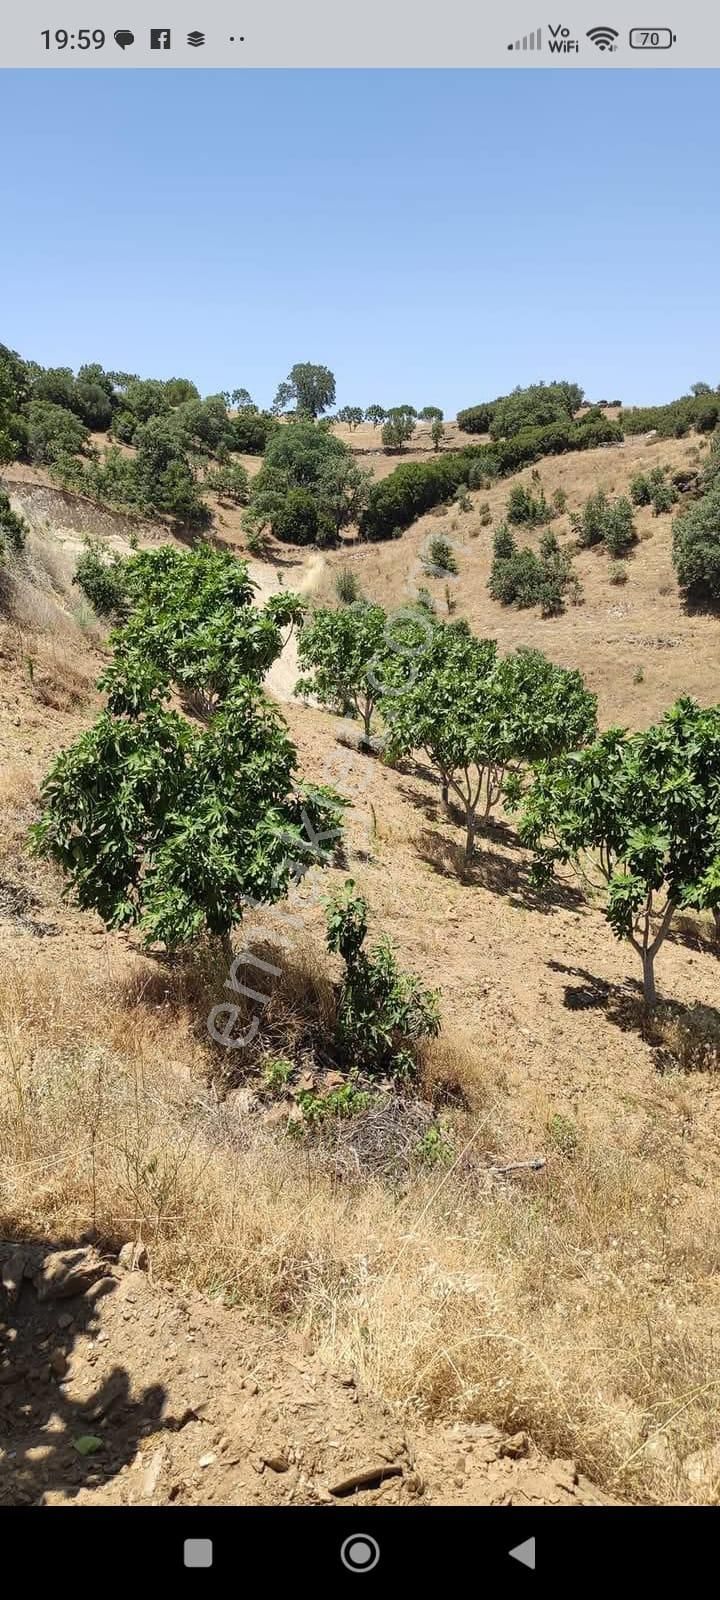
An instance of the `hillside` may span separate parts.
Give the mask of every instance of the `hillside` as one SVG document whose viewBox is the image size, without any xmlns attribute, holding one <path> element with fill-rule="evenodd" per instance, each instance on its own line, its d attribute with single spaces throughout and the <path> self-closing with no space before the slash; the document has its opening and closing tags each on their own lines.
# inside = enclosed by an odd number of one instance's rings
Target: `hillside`
<svg viewBox="0 0 720 1600">
<path fill-rule="evenodd" d="M 0 865 L 0 1013 L 7 1070 L 1 1120 L 4 1237 L 67 1245 L 90 1239 L 112 1256 L 139 1235 L 147 1247 L 150 1274 L 109 1272 L 113 1292 L 64 1324 L 23 1290 L 18 1339 L 34 1385 L 27 1415 L 13 1423 L 29 1498 L 90 1503 L 322 1500 L 363 1465 L 377 1472 L 354 1499 L 437 1503 L 572 1503 L 584 1499 L 717 1503 L 718 1483 L 716 1385 L 719 1125 L 717 955 L 709 916 L 687 916 L 663 947 L 657 971 L 664 1000 L 704 1008 L 704 1050 L 679 1052 L 670 1010 L 655 1032 L 645 1025 L 632 955 L 568 875 L 552 895 L 538 894 L 509 817 L 491 827 L 470 867 L 460 861 L 461 827 L 442 815 L 437 784 L 418 761 L 392 768 L 337 744 L 338 719 L 293 699 L 294 656 L 276 662 L 271 679 L 309 779 L 337 785 L 350 799 L 345 863 L 323 875 L 329 890 L 351 874 L 370 902 L 373 932 L 389 933 L 405 966 L 441 991 L 443 1032 L 426 1060 L 421 1100 L 445 1119 L 457 1153 L 450 1167 L 406 1163 L 390 1182 L 387 1163 L 418 1141 L 413 1116 L 309 1153 L 292 1142 L 251 1081 L 220 1077 L 203 1021 L 225 978 L 201 950 L 191 966 L 159 960 L 63 900 L 58 872 L 27 857 L 24 832 L 37 811 L 37 786 L 53 756 L 91 722 L 101 699 L 92 685 L 107 657 L 106 630 L 70 584 L 88 524 L 119 551 L 168 539 L 167 527 L 90 509 L 35 468 L 11 465 L 3 475 L 31 526 L 25 569 L 4 582 L 0 627 L 3 832 Z M 293 588 L 333 601 L 338 568 L 356 571 L 364 593 L 388 606 L 407 603 L 423 583 L 446 614 L 444 582 L 423 577 L 418 556 L 431 531 L 448 535 L 458 559 L 454 614 L 507 650 L 532 643 L 560 664 L 579 668 L 598 696 L 600 724 L 647 725 L 680 693 L 720 701 L 716 618 L 684 607 L 670 559 L 671 518 L 640 507 L 626 584 L 613 587 L 606 552 L 586 549 L 574 557 L 584 602 L 553 618 L 499 606 L 486 593 L 494 532 L 514 483 L 530 483 L 529 470 L 470 494 L 471 510 L 428 513 L 398 540 L 308 552 L 272 541 L 251 569 L 263 595 Z M 568 495 L 556 532 L 569 542 L 568 516 L 600 485 L 617 496 L 638 470 L 692 464 L 707 446 L 693 436 L 677 440 L 637 440 L 539 462 L 543 489 Z M 300 899 L 301 925 L 290 944 L 269 1015 L 277 1049 L 302 1037 L 308 1013 L 321 1014 L 335 966 L 324 950 L 321 909 Z M 106 1453 L 81 1462 L 69 1446 L 112 1383 L 119 1398 L 96 1419 Z M 395 465 L 364 427 L 346 435 L 358 459 L 380 476 Z M 166 1433 L 147 1395 L 156 1384 L 169 1390 L 166 1411 L 193 1414 L 188 1426 Z M 216 537 L 242 553 L 241 511 L 217 506 Z M 9 1358 L 0 1393 L 12 1415 L 14 1369 Z M 271 930 L 276 913 L 251 912 L 247 926 Z M 401 1469 L 383 1480 L 377 1461 Z"/>
</svg>

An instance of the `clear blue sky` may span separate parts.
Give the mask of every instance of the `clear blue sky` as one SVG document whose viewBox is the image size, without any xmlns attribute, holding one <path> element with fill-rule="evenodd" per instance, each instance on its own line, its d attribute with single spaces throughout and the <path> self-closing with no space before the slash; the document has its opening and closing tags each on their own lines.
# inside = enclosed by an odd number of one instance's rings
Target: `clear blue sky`
<svg viewBox="0 0 720 1600">
<path fill-rule="evenodd" d="M 567 376 L 583 383 L 590 397 L 637 403 L 669 400 L 699 378 L 720 384 L 719 262 L 720 73 L 706 72 L 609 70 L 308 72 L 4 70 L 0 75 L 0 212 L 4 242 L 0 260 L 0 340 L 47 365 L 94 361 L 149 376 L 190 375 L 204 393 L 244 385 L 265 405 L 295 360 L 322 361 L 337 373 L 338 403 L 439 403 L 450 416 L 460 407 L 541 377 Z"/>
</svg>

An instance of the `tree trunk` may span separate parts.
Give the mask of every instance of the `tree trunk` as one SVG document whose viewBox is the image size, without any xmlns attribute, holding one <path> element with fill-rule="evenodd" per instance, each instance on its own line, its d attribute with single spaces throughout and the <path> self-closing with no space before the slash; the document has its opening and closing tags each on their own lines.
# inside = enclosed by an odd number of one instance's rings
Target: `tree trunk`
<svg viewBox="0 0 720 1600">
<path fill-rule="evenodd" d="M 641 956 L 643 972 L 643 992 L 645 1004 L 650 1010 L 655 1008 L 657 1001 L 657 996 L 654 971 L 655 949 L 645 949 Z"/>
<path fill-rule="evenodd" d="M 465 862 L 469 862 L 473 858 L 476 827 L 476 816 L 474 812 L 468 812 L 466 818 Z"/>
<path fill-rule="evenodd" d="M 366 740 L 370 741 L 372 706 L 370 702 L 366 700 L 363 712 L 364 731 Z"/>
<path fill-rule="evenodd" d="M 720 941 L 720 906 L 713 906 L 712 909 L 714 919 L 716 940 Z"/>
<path fill-rule="evenodd" d="M 441 799 L 444 813 L 446 817 L 450 817 L 449 790 L 449 786 L 447 780 L 443 779 L 441 790 Z"/>
</svg>

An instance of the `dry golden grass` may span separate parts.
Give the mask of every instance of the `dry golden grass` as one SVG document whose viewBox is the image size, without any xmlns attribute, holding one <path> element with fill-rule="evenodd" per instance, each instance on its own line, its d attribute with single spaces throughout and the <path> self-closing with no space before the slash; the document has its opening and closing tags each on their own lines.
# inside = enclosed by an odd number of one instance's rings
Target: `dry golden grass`
<svg viewBox="0 0 720 1600">
<path fill-rule="evenodd" d="M 516 1183 L 491 1181 L 471 1157 L 485 1152 L 509 1109 L 497 1085 L 497 1063 L 474 1062 L 474 1090 L 486 1107 L 464 1122 L 464 1141 L 452 1165 L 423 1170 L 399 1193 L 366 1178 L 343 1184 L 289 1140 L 242 1111 L 242 1097 L 221 1102 L 208 1084 L 209 1051 L 197 1028 L 197 1006 L 215 992 L 220 973 L 211 969 L 163 989 L 151 964 L 127 956 L 102 970 L 51 953 L 30 963 L 27 950 L 3 965 L 0 981 L 0 1186 L 4 1229 L 71 1240 L 89 1231 L 114 1245 L 140 1233 L 151 1243 L 154 1272 L 220 1294 L 252 1315 L 293 1320 L 334 1360 L 354 1363 L 370 1387 L 427 1416 L 464 1416 L 528 1429 L 541 1448 L 574 1457 L 597 1482 L 639 1500 L 683 1501 L 711 1499 L 710 1484 L 690 1482 L 683 1463 L 717 1438 L 717 1305 L 709 1288 L 720 1248 L 720 1220 L 701 1191 L 674 1205 L 672 1176 L 658 1152 L 639 1151 L 618 1132 L 607 1148 L 591 1148 L 580 1127 L 565 1155 L 549 1140 L 547 1170 Z M 468 1074 L 467 1040 L 436 1046 L 435 1076 Z M 299 1003 L 297 964 L 281 1002 L 289 1013 Z M 317 961 L 308 978 L 318 984 Z"/>
</svg>

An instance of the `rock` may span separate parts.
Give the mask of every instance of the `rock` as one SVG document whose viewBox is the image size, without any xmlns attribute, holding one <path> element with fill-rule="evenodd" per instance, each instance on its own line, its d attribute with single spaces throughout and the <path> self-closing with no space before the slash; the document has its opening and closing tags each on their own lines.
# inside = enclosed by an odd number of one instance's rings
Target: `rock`
<svg viewBox="0 0 720 1600">
<path fill-rule="evenodd" d="M 164 1451 L 161 1446 L 154 1452 L 143 1473 L 141 1492 L 146 1499 L 155 1493 L 164 1463 Z"/>
<path fill-rule="evenodd" d="M 147 1271 L 149 1260 L 146 1246 L 140 1241 L 129 1241 L 121 1248 L 118 1258 L 118 1264 L 124 1271 Z"/>
<path fill-rule="evenodd" d="M 527 1455 L 529 1450 L 529 1442 L 528 1435 L 522 1430 L 513 1435 L 503 1439 L 498 1449 L 498 1455 L 515 1459 Z"/>
<path fill-rule="evenodd" d="M 83 1248 L 52 1252 L 46 1256 L 41 1266 L 34 1276 L 33 1280 L 39 1301 L 45 1301 L 68 1298 L 83 1293 L 107 1275 L 107 1265 L 92 1246 Z"/>
<path fill-rule="evenodd" d="M 60 1349 L 56 1349 L 50 1356 L 50 1365 L 53 1372 L 58 1378 L 63 1378 L 67 1373 L 69 1363 L 65 1352 Z"/>
<path fill-rule="evenodd" d="M 399 1464 L 392 1465 L 385 1462 L 377 1462 L 364 1467 L 360 1467 L 347 1475 L 336 1483 L 328 1486 L 330 1494 L 337 1496 L 341 1496 L 352 1493 L 358 1489 L 377 1486 L 386 1478 L 403 1475 L 403 1469 Z"/>
<path fill-rule="evenodd" d="M 206 1469 L 216 1463 L 217 1458 L 215 1454 L 210 1451 L 199 1458 L 198 1464 L 200 1468 Z"/>
<path fill-rule="evenodd" d="M 283 1450 L 271 1453 L 261 1452 L 261 1458 L 266 1467 L 277 1473 L 284 1473 L 288 1471 L 290 1463 Z"/>
<path fill-rule="evenodd" d="M 9 1305 L 14 1304 L 18 1297 L 28 1258 L 27 1252 L 19 1245 L 11 1249 L 2 1264 L 2 1272 L 1 1276 L 2 1286 Z"/>
</svg>

